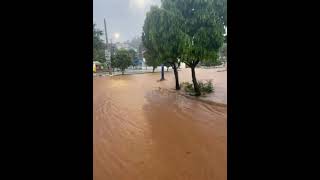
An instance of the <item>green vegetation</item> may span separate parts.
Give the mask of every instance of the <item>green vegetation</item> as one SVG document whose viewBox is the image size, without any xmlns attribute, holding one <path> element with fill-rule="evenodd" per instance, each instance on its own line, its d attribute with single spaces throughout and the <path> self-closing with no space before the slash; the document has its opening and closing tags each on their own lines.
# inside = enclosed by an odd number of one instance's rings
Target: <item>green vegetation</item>
<svg viewBox="0 0 320 180">
<path fill-rule="evenodd" d="M 124 73 L 126 68 L 128 68 L 132 63 L 131 59 L 130 54 L 127 50 L 123 49 L 121 49 L 117 51 L 114 57 L 112 57 L 112 61 L 114 69 L 115 68 L 119 68 L 121 71 L 123 75 Z"/>
<path fill-rule="evenodd" d="M 222 62 L 219 60 L 215 61 L 211 62 L 213 61 L 207 61 L 201 62 L 201 65 L 204 66 L 209 66 L 207 67 L 212 66 L 218 66 L 222 65 Z"/>
<path fill-rule="evenodd" d="M 197 96 L 201 95 L 200 85 L 196 78 L 195 68 L 199 63 L 211 65 L 212 64 L 219 64 L 219 51 L 225 39 L 223 35 L 227 24 L 227 19 L 226 0 L 212 0 L 208 1 L 200 0 L 162 0 L 161 8 L 156 6 L 152 6 L 146 17 L 143 28 L 142 39 L 143 44 L 147 51 L 157 54 L 161 64 L 166 62 L 170 63 L 174 71 L 176 82 L 176 90 L 180 89 L 178 77 L 177 65 L 180 60 L 191 68 L 193 86 L 196 97 Z"/>
<path fill-rule="evenodd" d="M 101 30 L 97 29 L 95 24 L 93 24 L 93 61 L 98 61 L 102 63 L 106 62 L 105 55 L 105 51 L 104 53 L 105 48 L 105 44 L 101 38 L 101 37 L 103 33 Z"/>
<path fill-rule="evenodd" d="M 137 52 L 135 50 L 131 49 L 129 49 L 128 52 L 130 56 L 131 64 L 134 68 L 135 66 L 135 61 L 137 58 Z"/>
<path fill-rule="evenodd" d="M 171 65 L 169 64 L 171 63 L 166 62 L 165 61 L 164 66 L 166 66 L 167 70 L 168 71 Z"/>
<path fill-rule="evenodd" d="M 206 93 L 210 93 L 214 91 L 214 88 L 211 80 L 207 81 L 206 83 L 202 82 L 198 82 L 200 89 L 201 92 Z"/>
<path fill-rule="evenodd" d="M 171 65 L 174 71 L 175 78 L 176 82 L 176 90 L 180 90 L 177 67 L 179 55 L 182 53 L 181 48 L 182 44 L 181 42 L 183 38 L 182 33 L 180 27 L 183 21 L 177 17 L 174 13 L 158 7 L 156 6 L 152 6 L 150 11 L 147 13 L 143 28 L 142 39 L 143 44 L 147 52 L 150 51 L 153 53 L 157 54 L 159 64 L 165 64 L 167 63 Z"/>
<path fill-rule="evenodd" d="M 191 68 L 193 87 L 194 87 L 195 95 L 198 96 L 201 94 L 200 87 L 196 78 L 195 68 L 199 62 L 209 62 L 214 63 L 218 60 L 218 56 L 219 50 L 223 43 L 224 39 L 223 35 L 225 30 L 224 28 L 224 24 L 227 20 L 223 18 L 225 14 L 223 10 L 223 0 L 214 0 L 210 1 L 194 0 L 193 1 L 187 0 L 163 0 L 162 2 L 163 8 L 175 13 L 183 22 L 180 28 L 183 33 L 183 51 L 181 55 L 181 60 L 187 65 Z"/>
<path fill-rule="evenodd" d="M 160 59 L 159 54 L 154 51 L 153 51 L 151 49 L 147 50 L 144 54 L 144 58 L 145 56 L 146 63 L 148 66 L 152 66 L 153 68 L 153 73 L 156 68 L 157 67 L 160 65 Z"/>
<path fill-rule="evenodd" d="M 214 92 L 214 88 L 212 82 L 212 80 L 211 80 L 204 82 L 198 81 L 198 83 L 201 94 L 204 94 Z M 194 89 L 193 84 L 188 82 L 183 82 L 182 84 L 181 82 L 181 87 L 183 87 L 185 91 L 193 95 L 196 95 Z"/>
</svg>

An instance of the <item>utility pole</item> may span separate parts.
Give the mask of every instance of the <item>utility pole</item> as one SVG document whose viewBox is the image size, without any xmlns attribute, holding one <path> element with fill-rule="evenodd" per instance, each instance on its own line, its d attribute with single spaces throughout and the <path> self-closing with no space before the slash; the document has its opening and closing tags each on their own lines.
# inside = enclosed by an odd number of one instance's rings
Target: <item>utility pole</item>
<svg viewBox="0 0 320 180">
<path fill-rule="evenodd" d="M 109 50 L 108 45 L 108 38 L 107 34 L 106 21 L 104 17 L 104 27 L 105 31 L 106 45 L 105 53 L 106 59 L 108 66 L 109 70 L 109 74 L 112 75 L 112 71 L 111 60 L 111 53 L 110 49 L 112 48 L 111 46 Z"/>
<path fill-rule="evenodd" d="M 112 42 L 112 37 L 110 40 L 110 51 L 111 55 L 113 55 L 113 51 Z"/>
<path fill-rule="evenodd" d="M 114 56 L 114 51 L 112 42 L 112 38 L 110 38 L 110 52 L 111 56 L 110 57 Z M 112 72 L 116 71 L 115 70 L 115 68 L 112 69 L 111 67 Z M 110 59 L 110 65 L 111 63 L 111 57 Z"/>
</svg>

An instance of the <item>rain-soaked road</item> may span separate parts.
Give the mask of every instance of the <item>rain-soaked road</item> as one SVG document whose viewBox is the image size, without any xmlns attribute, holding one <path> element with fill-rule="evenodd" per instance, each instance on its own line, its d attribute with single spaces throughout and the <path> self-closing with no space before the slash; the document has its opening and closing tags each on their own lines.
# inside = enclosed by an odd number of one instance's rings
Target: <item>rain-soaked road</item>
<svg viewBox="0 0 320 180">
<path fill-rule="evenodd" d="M 165 74 L 166 81 L 158 82 L 160 75 L 156 73 L 108 77 L 96 77 L 93 81 L 93 137 L 94 147 L 93 162 L 94 180 L 220 180 L 226 180 L 227 174 L 227 128 L 227 107 L 222 105 L 214 105 L 188 98 L 166 90 L 174 87 L 173 73 L 169 72 Z M 218 100 L 226 101 L 226 97 L 223 93 L 226 87 L 226 77 L 225 72 L 218 73 L 213 70 L 205 70 L 197 69 L 198 79 L 213 79 L 216 86 L 217 95 L 211 97 Z M 189 80 L 190 68 L 179 72 L 181 82 Z"/>
</svg>

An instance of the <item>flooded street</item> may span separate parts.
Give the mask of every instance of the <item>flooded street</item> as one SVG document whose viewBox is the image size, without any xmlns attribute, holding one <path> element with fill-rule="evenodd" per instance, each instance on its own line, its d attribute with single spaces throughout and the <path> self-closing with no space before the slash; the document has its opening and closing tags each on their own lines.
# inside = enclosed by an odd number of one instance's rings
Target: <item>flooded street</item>
<svg viewBox="0 0 320 180">
<path fill-rule="evenodd" d="M 214 105 L 201 101 L 188 98 L 171 91 L 175 86 L 173 72 L 165 72 L 166 80 L 159 82 L 160 74 L 156 73 L 107 77 L 95 77 L 93 82 L 93 168 L 94 180 L 227 180 L 227 105 Z M 207 80 L 212 79 L 216 92 L 204 98 L 226 104 L 227 99 L 226 88 L 226 72 L 218 72 L 214 69 L 196 69 L 197 80 Z M 191 82 L 191 74 L 190 69 L 179 70 L 179 82 L 187 81 Z"/>
</svg>

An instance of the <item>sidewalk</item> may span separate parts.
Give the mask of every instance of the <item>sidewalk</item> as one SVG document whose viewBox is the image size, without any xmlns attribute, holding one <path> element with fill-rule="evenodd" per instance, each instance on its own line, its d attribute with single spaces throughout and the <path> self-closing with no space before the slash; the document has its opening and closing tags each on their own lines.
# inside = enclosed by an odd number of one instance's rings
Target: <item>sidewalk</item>
<svg viewBox="0 0 320 180">
<path fill-rule="evenodd" d="M 124 73 L 124 75 L 141 74 L 150 73 L 160 73 L 161 71 L 161 67 L 156 68 L 154 72 L 153 72 L 153 68 L 152 67 L 148 67 L 147 70 L 145 67 L 141 69 L 126 69 Z M 94 78 L 96 76 L 110 76 L 109 73 L 110 72 L 100 72 L 96 73 L 93 73 Z M 115 71 L 114 73 L 113 71 L 111 76 L 123 75 L 121 71 Z M 167 71 L 165 67 L 164 69 L 165 73 Z M 172 71 L 172 68 L 169 68 L 169 71 Z M 179 69 L 178 70 L 179 72 Z"/>
<path fill-rule="evenodd" d="M 161 67 L 156 68 L 154 72 L 152 67 L 148 67 L 147 70 L 145 67 L 141 69 L 126 69 L 124 73 L 124 75 L 142 74 L 149 73 L 160 73 L 161 71 Z M 101 76 L 113 76 L 122 75 L 122 73 L 123 72 L 119 71 L 112 72 L 112 75 L 109 75 L 109 73 L 107 70 L 106 72 L 102 72 L 94 73 L 93 74 L 94 77 Z M 200 67 L 197 69 L 213 69 L 218 72 L 223 72 L 227 70 L 223 67 Z M 173 71 L 172 68 L 169 68 L 168 72 L 172 72 Z M 164 68 L 164 71 L 167 72 L 166 68 Z M 181 71 L 183 69 L 178 69 L 178 71 Z"/>
</svg>

